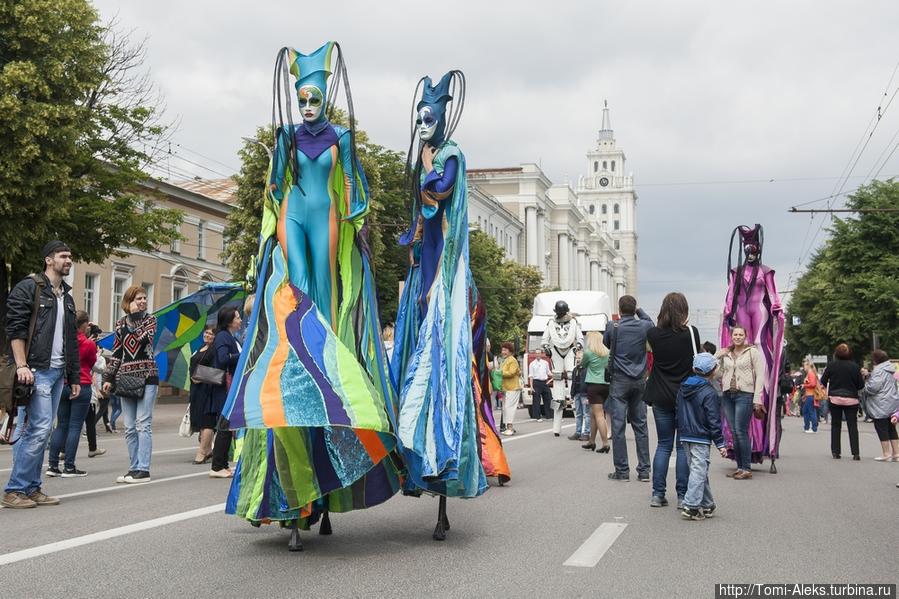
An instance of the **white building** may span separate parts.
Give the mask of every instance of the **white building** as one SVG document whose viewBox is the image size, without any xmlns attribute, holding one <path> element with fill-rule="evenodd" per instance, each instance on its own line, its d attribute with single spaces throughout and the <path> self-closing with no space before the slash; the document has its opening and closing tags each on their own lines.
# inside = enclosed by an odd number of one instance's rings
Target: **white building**
<svg viewBox="0 0 899 599">
<path fill-rule="evenodd" d="M 469 226 L 478 228 L 483 232 L 491 236 L 497 244 L 505 250 L 505 259 L 522 263 L 520 252 L 521 237 L 524 229 L 523 225 L 516 215 L 510 212 L 497 199 L 469 182 L 468 207 Z"/>
<path fill-rule="evenodd" d="M 606 292 L 615 304 L 621 295 L 637 293 L 636 200 L 632 175 L 624 175 L 625 154 L 616 146 L 606 105 L 596 147 L 587 152 L 587 174 L 579 177 L 576 189 L 567 184 L 553 184 L 537 164 L 529 163 L 507 168 L 472 169 L 467 172 L 470 189 L 492 198 L 516 218 L 522 227 L 517 250 L 518 259 L 508 250 L 510 257 L 540 270 L 546 286 L 563 290 L 597 290 Z M 473 226 L 480 222 L 473 203 L 469 210 L 469 219 Z"/>
</svg>

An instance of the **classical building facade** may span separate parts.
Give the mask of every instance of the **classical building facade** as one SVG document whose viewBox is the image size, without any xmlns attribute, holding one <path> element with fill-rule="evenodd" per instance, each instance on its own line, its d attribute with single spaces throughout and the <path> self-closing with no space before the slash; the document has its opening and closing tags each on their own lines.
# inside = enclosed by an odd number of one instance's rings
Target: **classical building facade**
<svg viewBox="0 0 899 599">
<path fill-rule="evenodd" d="M 617 147 L 611 127 L 607 104 L 603 111 L 602 128 L 599 132 L 596 147 L 587 152 L 587 174 L 579 177 L 575 188 L 568 184 L 553 184 L 537 164 L 526 163 L 516 167 L 468 170 L 469 188 L 492 197 L 522 224 L 523 230 L 518 246 L 520 263 L 534 266 L 542 272 L 545 286 L 562 290 L 597 290 L 606 292 L 613 302 L 626 293 L 637 294 L 636 194 L 634 190 L 633 175 L 624 175 L 625 159 L 623 151 Z M 476 223 L 470 211 L 470 223 Z"/>
<path fill-rule="evenodd" d="M 237 185 L 229 179 L 210 181 L 200 181 L 172 184 L 150 178 L 142 184 L 142 192 L 146 199 L 148 210 L 155 206 L 181 210 L 184 216 L 181 228 L 182 239 L 164 247 L 148 252 L 126 247 L 118 249 L 124 256 L 112 256 L 100 264 L 75 262 L 67 280 L 73 288 L 72 293 L 77 308 L 85 310 L 94 322 L 105 330 L 110 330 L 116 320 L 123 315 L 120 305 L 124 292 L 130 285 L 140 285 L 148 291 L 148 309 L 152 311 L 194 292 L 207 282 L 230 280 L 230 274 L 221 257 L 224 247 L 223 231 Z"/>
</svg>

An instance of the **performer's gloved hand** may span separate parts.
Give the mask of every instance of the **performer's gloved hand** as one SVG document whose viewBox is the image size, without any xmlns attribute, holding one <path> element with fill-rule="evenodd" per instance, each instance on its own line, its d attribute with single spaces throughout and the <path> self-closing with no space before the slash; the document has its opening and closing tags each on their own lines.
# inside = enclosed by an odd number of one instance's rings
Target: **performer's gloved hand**
<svg viewBox="0 0 899 599">
<path fill-rule="evenodd" d="M 765 408 L 763 404 L 753 404 L 753 414 L 755 418 L 760 419 L 764 419 L 765 415 L 767 414 L 767 410 Z"/>
</svg>

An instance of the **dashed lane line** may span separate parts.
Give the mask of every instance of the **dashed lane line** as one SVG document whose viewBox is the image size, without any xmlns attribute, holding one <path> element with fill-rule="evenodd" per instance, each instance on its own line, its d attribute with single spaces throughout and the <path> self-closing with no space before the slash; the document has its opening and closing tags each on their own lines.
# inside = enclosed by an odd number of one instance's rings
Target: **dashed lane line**
<svg viewBox="0 0 899 599">
<path fill-rule="evenodd" d="M 595 566 L 627 527 L 627 523 L 611 523 L 607 522 L 600 525 L 582 545 L 564 562 L 562 566 L 591 568 Z"/>
</svg>

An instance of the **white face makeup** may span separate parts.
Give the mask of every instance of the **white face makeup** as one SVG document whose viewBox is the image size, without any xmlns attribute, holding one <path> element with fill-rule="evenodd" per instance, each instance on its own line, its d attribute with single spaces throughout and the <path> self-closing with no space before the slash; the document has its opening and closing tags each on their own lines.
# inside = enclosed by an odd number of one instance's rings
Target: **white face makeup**
<svg viewBox="0 0 899 599">
<path fill-rule="evenodd" d="M 305 85 L 298 88 L 298 98 L 300 111 L 304 121 L 312 123 L 318 120 L 323 108 L 323 96 L 321 90 L 315 86 L 311 85 Z"/>
<path fill-rule="evenodd" d="M 426 106 L 419 111 L 416 123 L 421 141 L 428 141 L 432 138 L 436 130 L 438 123 L 438 121 L 430 107 Z"/>
</svg>

